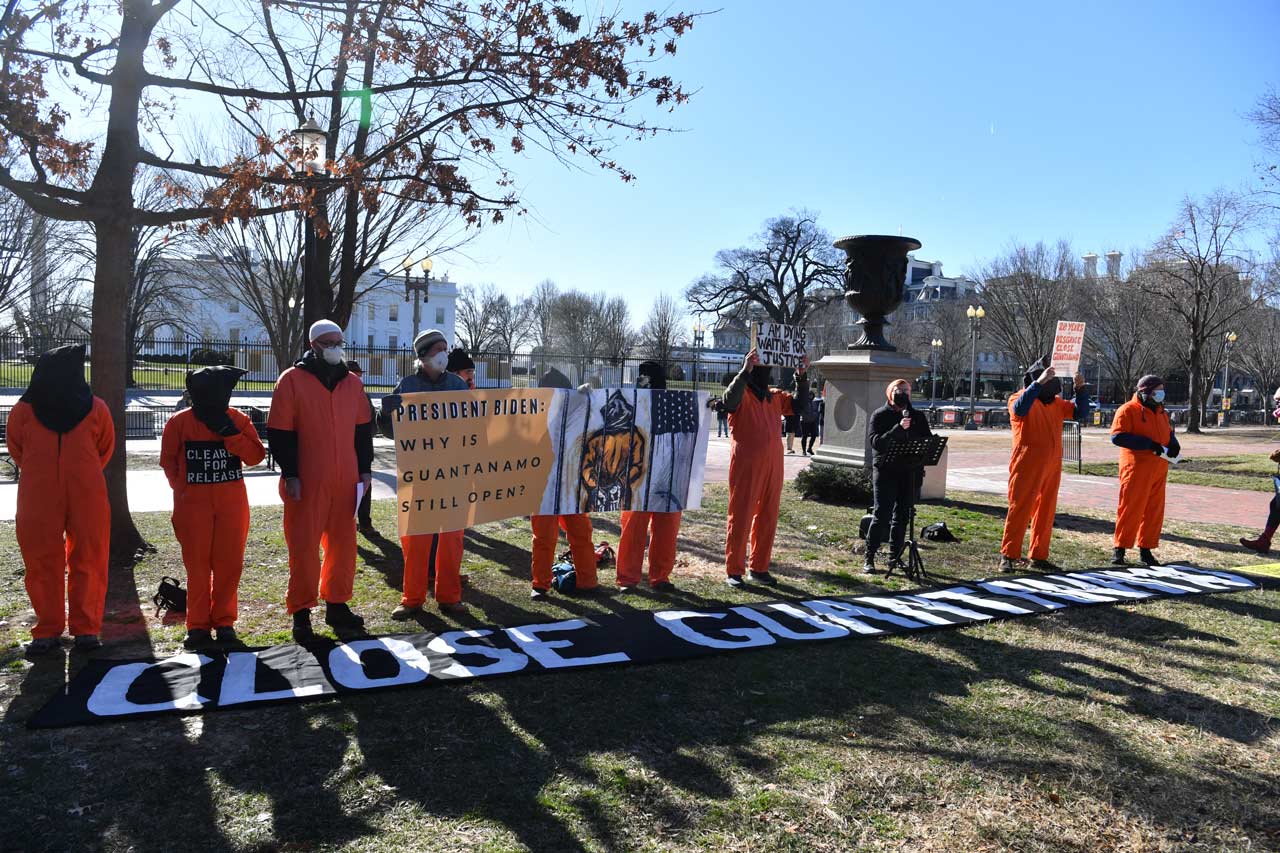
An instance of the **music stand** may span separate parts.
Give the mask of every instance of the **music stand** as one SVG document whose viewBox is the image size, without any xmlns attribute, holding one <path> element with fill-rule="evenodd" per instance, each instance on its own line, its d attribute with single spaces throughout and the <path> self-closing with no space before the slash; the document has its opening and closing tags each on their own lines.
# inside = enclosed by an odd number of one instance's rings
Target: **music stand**
<svg viewBox="0 0 1280 853">
<path fill-rule="evenodd" d="M 946 436 L 932 435 L 927 438 L 914 438 L 893 443 L 889 448 L 876 454 L 877 462 L 885 462 L 911 468 L 914 475 L 914 468 L 932 467 L 938 465 L 949 440 Z M 916 539 L 916 504 L 919 500 L 920 484 L 914 483 L 907 541 L 909 557 L 904 570 L 904 577 L 911 580 L 922 581 L 926 579 L 926 573 Z M 886 572 L 886 578 L 893 574 L 893 566 L 891 561 Z"/>
</svg>

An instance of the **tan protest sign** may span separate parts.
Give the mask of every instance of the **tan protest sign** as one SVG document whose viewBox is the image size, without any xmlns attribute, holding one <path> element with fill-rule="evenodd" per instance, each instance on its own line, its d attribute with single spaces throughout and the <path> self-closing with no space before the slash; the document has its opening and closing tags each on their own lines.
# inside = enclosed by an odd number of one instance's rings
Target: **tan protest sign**
<svg viewBox="0 0 1280 853">
<path fill-rule="evenodd" d="M 757 349 L 761 364 L 789 368 L 799 368 L 807 351 L 805 328 L 798 326 L 790 326 L 772 322 L 762 322 L 752 325 L 752 346 Z"/>
<path fill-rule="evenodd" d="M 1085 322 L 1058 321 L 1051 361 L 1051 364 L 1057 375 L 1067 382 L 1078 373 L 1082 354 L 1086 326 Z"/>
<path fill-rule="evenodd" d="M 399 482 L 397 492 L 400 536 L 463 530 L 478 523 L 537 513 L 553 459 L 547 416 L 555 389 L 509 389 L 403 394 L 401 407 L 393 416 Z"/>
</svg>

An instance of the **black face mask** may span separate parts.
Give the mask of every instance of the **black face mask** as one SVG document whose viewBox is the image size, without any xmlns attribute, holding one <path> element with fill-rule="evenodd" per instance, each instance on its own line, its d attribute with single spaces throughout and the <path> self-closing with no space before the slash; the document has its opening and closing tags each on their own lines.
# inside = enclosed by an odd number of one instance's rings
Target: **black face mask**
<svg viewBox="0 0 1280 853">
<path fill-rule="evenodd" d="M 910 395 L 904 391 L 895 391 L 892 397 L 892 401 L 893 405 L 904 410 L 910 406 Z"/>
<path fill-rule="evenodd" d="M 1039 390 L 1038 398 L 1045 404 L 1052 402 L 1055 397 L 1059 395 L 1062 389 L 1061 381 L 1058 377 L 1054 377 L 1047 382 Z"/>
</svg>

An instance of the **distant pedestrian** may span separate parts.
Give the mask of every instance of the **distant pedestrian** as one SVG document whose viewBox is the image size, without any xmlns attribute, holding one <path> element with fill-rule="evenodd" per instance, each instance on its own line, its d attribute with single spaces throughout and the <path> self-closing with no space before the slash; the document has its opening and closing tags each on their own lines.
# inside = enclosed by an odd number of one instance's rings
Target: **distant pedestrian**
<svg viewBox="0 0 1280 853">
<path fill-rule="evenodd" d="M 1272 539 L 1277 529 L 1280 525 L 1280 486 L 1278 486 L 1270 502 L 1268 514 L 1264 529 L 1257 538 L 1252 540 L 1240 538 L 1239 542 L 1243 547 L 1261 554 L 1266 554 L 1270 553 Z M 1280 420 L 1280 387 L 1273 393 L 1273 414 Z M 1280 448 L 1270 453 L 1270 459 L 1280 465 Z M 1273 483 L 1280 483 L 1280 474 L 1273 475 Z"/>
<path fill-rule="evenodd" d="M 718 397 L 713 402 L 713 408 L 715 412 L 717 420 L 717 437 L 729 437 L 729 428 L 728 423 L 729 413 L 722 399 Z"/>
<path fill-rule="evenodd" d="M 813 455 L 813 447 L 819 436 L 823 402 L 821 398 L 817 396 L 817 383 L 811 383 L 811 397 L 801 414 L 801 450 L 804 455 Z"/>
<path fill-rule="evenodd" d="M 1087 389 L 1087 384 L 1083 374 L 1075 374 L 1073 386 L 1073 399 L 1075 406 L 1074 419 L 1082 428 L 1088 425 L 1091 417 L 1091 396 Z"/>
</svg>

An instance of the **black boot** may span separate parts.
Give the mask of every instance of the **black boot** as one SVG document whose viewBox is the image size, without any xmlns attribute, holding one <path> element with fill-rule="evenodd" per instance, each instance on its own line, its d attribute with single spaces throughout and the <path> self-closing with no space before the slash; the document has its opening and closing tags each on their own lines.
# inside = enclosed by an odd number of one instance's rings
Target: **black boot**
<svg viewBox="0 0 1280 853">
<path fill-rule="evenodd" d="M 336 628 L 351 628 L 355 629 L 362 628 L 364 624 L 363 618 L 352 612 L 346 603 L 327 603 L 325 611 L 325 622 L 329 625 Z"/>
<path fill-rule="evenodd" d="M 1128 564 L 1125 558 L 1125 548 L 1113 548 L 1113 557 L 1111 561 L 1111 565 L 1122 566 L 1127 566 Z"/>
<path fill-rule="evenodd" d="M 1157 567 L 1163 565 L 1148 548 L 1140 548 L 1139 555 L 1139 561 L 1144 565 L 1148 567 Z"/>
<path fill-rule="evenodd" d="M 295 642 L 302 643 L 306 643 L 312 641 L 314 637 L 311 620 L 311 613 L 310 609 L 301 609 L 293 613 L 293 619 L 292 636 Z"/>
</svg>

